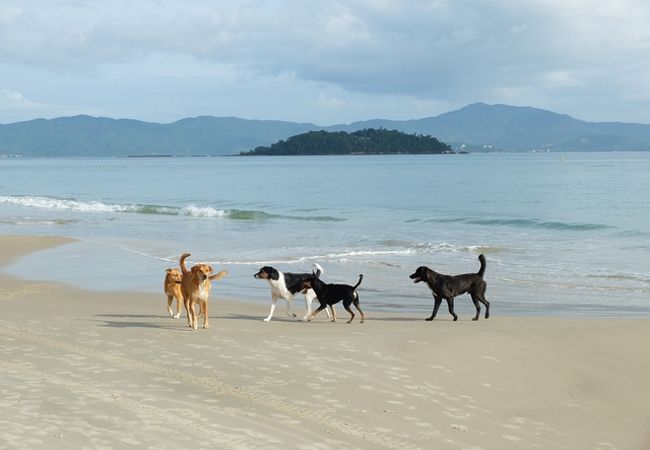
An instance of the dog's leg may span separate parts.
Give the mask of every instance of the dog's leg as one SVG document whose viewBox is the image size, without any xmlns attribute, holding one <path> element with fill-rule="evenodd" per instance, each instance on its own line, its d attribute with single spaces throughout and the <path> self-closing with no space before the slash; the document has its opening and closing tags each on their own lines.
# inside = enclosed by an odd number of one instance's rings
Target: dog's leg
<svg viewBox="0 0 650 450">
<path fill-rule="evenodd" d="M 288 299 L 286 299 L 286 312 L 287 316 L 292 317 L 296 317 L 296 314 L 291 313 L 292 298 Z"/>
<path fill-rule="evenodd" d="M 310 289 L 305 292 L 305 303 L 307 312 L 303 318 L 302 321 L 307 321 L 313 310 L 312 308 L 312 304 L 314 299 L 318 299 L 315 293 L 312 289 Z M 325 309 L 329 319 L 331 316 L 329 309 Z"/>
<path fill-rule="evenodd" d="M 472 319 L 473 321 L 477 321 L 479 319 L 480 311 L 480 306 L 477 298 L 476 295 L 472 293 L 471 295 L 472 301 L 474 305 L 476 310 L 476 314 Z"/>
<path fill-rule="evenodd" d="M 441 304 L 442 298 L 434 295 L 434 307 L 432 313 L 430 317 L 425 320 L 430 321 L 432 321 L 436 316 L 438 312 L 439 308 Z"/>
<path fill-rule="evenodd" d="M 323 304 L 321 304 L 318 308 L 311 313 L 307 320 L 308 321 L 312 321 L 316 314 L 321 311 L 327 307 L 327 305 Z"/>
<path fill-rule="evenodd" d="M 173 317 L 172 305 L 174 297 L 172 296 L 174 295 L 168 295 L 167 298 L 167 310 L 169 314 L 170 317 Z"/>
<path fill-rule="evenodd" d="M 359 301 L 358 294 L 355 294 L 355 298 L 353 299 L 353 303 L 355 307 L 359 312 L 361 316 L 360 324 L 361 322 L 362 324 L 365 320 L 365 316 L 360 307 Z"/>
<path fill-rule="evenodd" d="M 278 298 L 274 296 L 272 298 L 272 302 L 268 316 L 264 319 L 262 320 L 265 322 L 269 322 L 271 319 L 274 313 L 276 306 Z"/>
<path fill-rule="evenodd" d="M 188 322 L 188 326 L 191 327 L 192 327 L 191 314 L 191 305 L 189 299 L 185 298 L 184 299 L 184 304 L 187 316 Z"/>
<path fill-rule="evenodd" d="M 351 309 L 350 307 L 351 301 L 351 299 L 345 299 L 343 303 L 345 309 L 351 316 L 349 320 L 345 323 L 349 323 L 348 324 L 352 322 L 355 316 L 355 315 Z"/>
<path fill-rule="evenodd" d="M 484 304 L 486 308 L 485 317 L 485 319 L 489 318 L 489 311 L 490 303 L 486 300 L 485 296 L 486 284 L 484 280 L 481 284 L 479 291 L 477 294 L 477 298 L 480 302 Z"/>
<path fill-rule="evenodd" d="M 327 312 L 331 322 L 336 322 L 336 314 L 334 309 L 334 305 L 329 305 L 326 309 L 325 307 L 326 312 Z M 330 309 L 331 311 L 331 316 L 330 313 Z"/>
<path fill-rule="evenodd" d="M 196 330 L 197 326 L 197 314 L 195 310 L 195 305 L 194 303 L 190 301 L 188 307 L 188 318 L 190 323 L 190 327 L 194 330 Z"/>
<path fill-rule="evenodd" d="M 181 314 L 181 306 L 182 300 L 180 297 L 176 297 L 176 314 L 172 317 L 175 319 L 179 319 Z"/>
<path fill-rule="evenodd" d="M 203 311 L 203 316 L 204 314 L 203 321 L 203 328 L 205 329 L 209 328 L 209 323 L 208 304 L 208 300 L 202 300 L 201 304 L 201 308 Z"/>
<path fill-rule="evenodd" d="M 306 311 L 307 311 L 305 315 L 302 320 L 305 322 L 311 313 L 312 309 L 311 307 L 313 299 L 316 297 L 314 292 L 312 291 L 314 290 L 306 290 L 305 295 L 304 293 Z"/>
<path fill-rule="evenodd" d="M 458 318 L 454 311 L 454 297 L 451 296 L 447 298 L 448 308 L 450 313 L 453 317 L 453 321 L 457 321 L 459 319 Z"/>
</svg>

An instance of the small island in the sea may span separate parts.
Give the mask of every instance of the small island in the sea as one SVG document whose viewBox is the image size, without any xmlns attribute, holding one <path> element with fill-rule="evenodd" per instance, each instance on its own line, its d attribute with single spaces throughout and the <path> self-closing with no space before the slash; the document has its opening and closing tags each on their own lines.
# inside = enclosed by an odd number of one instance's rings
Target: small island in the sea
<svg viewBox="0 0 650 450">
<path fill-rule="evenodd" d="M 281 140 L 269 146 L 260 146 L 250 151 L 239 153 L 243 156 L 268 155 L 331 155 L 376 154 L 445 154 L 454 153 L 450 146 L 429 135 L 406 134 L 395 130 L 381 129 L 365 129 L 350 133 L 346 132 L 311 131 Z"/>
</svg>

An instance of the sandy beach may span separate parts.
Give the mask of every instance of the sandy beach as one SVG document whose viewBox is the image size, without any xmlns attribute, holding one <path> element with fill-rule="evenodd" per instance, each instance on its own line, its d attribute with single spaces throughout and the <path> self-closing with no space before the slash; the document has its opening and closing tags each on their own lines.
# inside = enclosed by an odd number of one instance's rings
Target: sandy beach
<svg viewBox="0 0 650 450">
<path fill-rule="evenodd" d="M 70 241 L 61 237 L 0 236 L 0 374 L 0 449 L 66 448 L 91 449 L 147 448 L 154 449 L 213 448 L 236 449 L 419 449 L 650 449 L 650 358 L 646 347 L 650 339 L 650 318 L 499 317 L 498 298 L 491 298 L 494 306 L 492 318 L 472 323 L 467 315 L 454 324 L 444 310 L 433 323 L 413 315 L 367 312 L 367 323 L 329 323 L 323 313 L 309 324 L 282 316 L 283 304 L 271 323 L 262 323 L 269 306 L 222 297 L 216 281 L 211 296 L 211 329 L 192 331 L 187 326 L 184 313 L 180 320 L 168 318 L 161 284 L 161 294 L 101 293 L 31 279 L 28 272 L 21 279 L 1 273 L 1 269 L 22 255 Z M 303 301 L 298 298 L 293 309 L 300 314 Z M 105 277 L 119 277 L 120 273 L 107 273 Z M 346 315 L 339 306 L 339 320 Z"/>
</svg>

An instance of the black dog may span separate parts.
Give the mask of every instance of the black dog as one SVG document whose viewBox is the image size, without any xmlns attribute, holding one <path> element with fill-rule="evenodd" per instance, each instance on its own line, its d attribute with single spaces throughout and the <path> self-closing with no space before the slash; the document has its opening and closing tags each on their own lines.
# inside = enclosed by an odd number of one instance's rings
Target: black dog
<svg viewBox="0 0 650 450">
<path fill-rule="evenodd" d="M 458 318 L 454 311 L 454 297 L 465 293 L 469 293 L 476 309 L 476 316 L 471 320 L 479 320 L 480 308 L 479 301 L 486 306 L 485 319 L 489 318 L 489 303 L 485 297 L 486 283 L 483 279 L 486 266 L 486 260 L 482 253 L 478 258 L 480 262 L 480 270 L 476 273 L 471 273 L 452 276 L 438 273 L 425 266 L 420 266 L 410 277 L 416 283 L 421 281 L 425 281 L 431 289 L 435 301 L 432 315 L 425 320 L 429 321 L 433 320 L 436 316 L 443 298 L 447 301 L 449 310 L 455 322 Z"/>
<path fill-rule="evenodd" d="M 317 313 L 329 306 L 332 313 L 332 322 L 336 321 L 336 317 L 333 305 L 343 300 L 344 308 L 350 313 L 351 317 L 346 323 L 351 323 L 355 316 L 350 307 L 350 303 L 354 305 L 361 315 L 361 324 L 365 319 L 364 314 L 360 308 L 358 294 L 355 289 L 362 283 L 363 275 L 359 275 L 359 279 L 356 285 L 352 286 L 344 284 L 328 284 L 319 279 L 319 274 L 315 272 L 312 279 L 306 282 L 314 291 L 320 303 L 320 307 L 313 311 L 307 320 L 311 321 Z"/>
</svg>

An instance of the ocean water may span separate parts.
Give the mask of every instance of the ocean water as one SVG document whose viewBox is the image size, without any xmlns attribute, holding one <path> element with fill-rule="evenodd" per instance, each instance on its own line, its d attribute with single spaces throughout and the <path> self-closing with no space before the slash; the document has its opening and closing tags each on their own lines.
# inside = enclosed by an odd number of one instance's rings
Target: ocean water
<svg viewBox="0 0 650 450">
<path fill-rule="evenodd" d="M 266 316 L 270 295 L 268 284 L 251 276 L 263 265 L 272 265 L 283 271 L 310 271 L 314 261 L 325 267 L 324 280 L 354 284 L 361 272 L 365 276 L 359 292 L 364 310 L 408 311 L 424 318 L 432 310 L 430 289 L 407 278 L 417 266 L 426 265 L 441 273 L 453 274 L 478 271 L 478 254 L 487 255 L 487 298 L 492 304 L 492 314 L 649 314 L 650 306 L 650 153 L 563 153 L 362 156 L 77 159 L 0 159 L 0 234 L 68 235 L 80 241 L 24 258 L 4 270 L 28 278 L 55 280 L 90 289 L 161 292 L 164 268 L 177 266 L 179 254 L 191 252 L 190 262 L 211 262 L 217 270 L 227 269 L 230 275 L 216 283 L 213 298 L 225 297 L 260 303 L 260 317 Z M 456 299 L 456 308 L 463 319 L 474 314 L 468 295 Z M 296 309 L 300 310 L 303 298 L 297 298 Z"/>
</svg>

